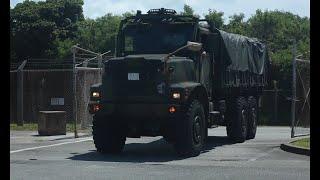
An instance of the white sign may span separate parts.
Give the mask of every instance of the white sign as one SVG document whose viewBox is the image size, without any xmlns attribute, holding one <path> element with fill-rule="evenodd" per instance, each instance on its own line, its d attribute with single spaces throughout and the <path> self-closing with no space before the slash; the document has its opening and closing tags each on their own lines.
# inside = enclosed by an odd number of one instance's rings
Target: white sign
<svg viewBox="0 0 320 180">
<path fill-rule="evenodd" d="M 51 105 L 64 105 L 64 98 L 51 98 Z"/>
<path fill-rule="evenodd" d="M 139 73 L 128 73 L 128 80 L 139 80 Z"/>
</svg>

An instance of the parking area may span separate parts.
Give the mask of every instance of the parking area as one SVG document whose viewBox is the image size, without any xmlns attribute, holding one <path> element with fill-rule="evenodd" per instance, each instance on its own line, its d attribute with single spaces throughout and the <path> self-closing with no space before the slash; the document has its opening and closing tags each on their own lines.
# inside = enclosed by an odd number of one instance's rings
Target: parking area
<svg viewBox="0 0 320 180">
<path fill-rule="evenodd" d="M 137 139 L 131 138 L 127 138 L 126 144 L 123 153 L 118 155 L 101 155 L 96 152 L 91 136 L 84 136 L 75 140 L 70 133 L 70 138 L 65 136 L 57 137 L 58 136 L 40 137 L 35 134 L 23 135 L 23 132 L 11 132 L 10 137 L 10 165 L 11 179 L 122 179 L 310 179 L 310 157 L 285 152 L 280 149 L 280 144 L 290 140 L 290 127 L 258 127 L 256 138 L 242 143 L 238 143 L 234 144 L 227 139 L 226 134 L 225 127 L 220 127 L 209 130 L 209 135 L 208 142 L 204 150 L 199 156 L 190 158 L 180 158 L 176 155 L 172 146 L 164 141 L 161 137 L 145 137 Z"/>
</svg>

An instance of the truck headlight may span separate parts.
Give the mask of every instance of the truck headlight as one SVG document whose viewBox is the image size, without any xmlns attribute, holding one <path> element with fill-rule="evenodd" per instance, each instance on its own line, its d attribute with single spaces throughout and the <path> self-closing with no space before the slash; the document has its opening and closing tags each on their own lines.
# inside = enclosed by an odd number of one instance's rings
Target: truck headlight
<svg viewBox="0 0 320 180">
<path fill-rule="evenodd" d="M 181 97 L 179 92 L 175 92 L 172 94 L 172 98 L 175 99 L 180 99 L 180 97 Z"/>
<path fill-rule="evenodd" d="M 99 98 L 100 97 L 100 93 L 98 92 L 92 92 L 92 97 Z"/>
</svg>

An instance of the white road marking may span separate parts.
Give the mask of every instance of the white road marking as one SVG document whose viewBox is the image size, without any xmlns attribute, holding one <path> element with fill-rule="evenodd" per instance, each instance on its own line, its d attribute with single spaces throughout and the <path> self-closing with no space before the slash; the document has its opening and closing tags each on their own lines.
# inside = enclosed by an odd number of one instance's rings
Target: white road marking
<svg viewBox="0 0 320 180">
<path fill-rule="evenodd" d="M 92 138 L 82 138 L 84 139 L 68 142 L 66 142 L 54 144 L 42 146 L 40 146 L 28 148 L 17 150 L 10 151 L 10 154 L 24 151 L 39 149 L 44 148 L 58 146 L 68 144 L 83 142 L 92 140 Z"/>
</svg>

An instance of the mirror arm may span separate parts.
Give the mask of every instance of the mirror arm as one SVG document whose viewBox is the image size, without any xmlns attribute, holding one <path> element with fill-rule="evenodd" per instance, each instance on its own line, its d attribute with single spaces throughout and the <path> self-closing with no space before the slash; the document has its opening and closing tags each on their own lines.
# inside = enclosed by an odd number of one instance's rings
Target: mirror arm
<svg viewBox="0 0 320 180">
<path fill-rule="evenodd" d="M 169 59 L 169 57 L 182 50 L 188 47 L 189 45 L 190 47 L 190 44 L 186 44 L 188 45 L 185 45 L 181 47 L 170 53 L 164 57 L 164 73 L 166 74 L 168 69 L 167 69 L 166 65 L 167 67 L 167 62 Z"/>
<path fill-rule="evenodd" d="M 177 49 L 173 52 L 169 53 L 170 54 L 166 55 L 164 59 L 165 59 L 165 63 L 169 58 L 169 57 L 173 55 L 183 49 L 188 48 L 186 47 L 191 46 L 187 44 L 187 45 L 181 47 Z"/>
<path fill-rule="evenodd" d="M 169 59 L 169 57 L 182 50 L 190 46 L 196 45 L 194 44 L 200 45 L 200 49 L 202 45 L 201 43 L 196 44 L 198 43 L 189 42 L 188 40 L 187 44 L 181 47 L 170 53 L 164 57 L 164 69 L 163 71 L 166 75 L 168 70 L 167 67 L 167 62 Z"/>
</svg>

